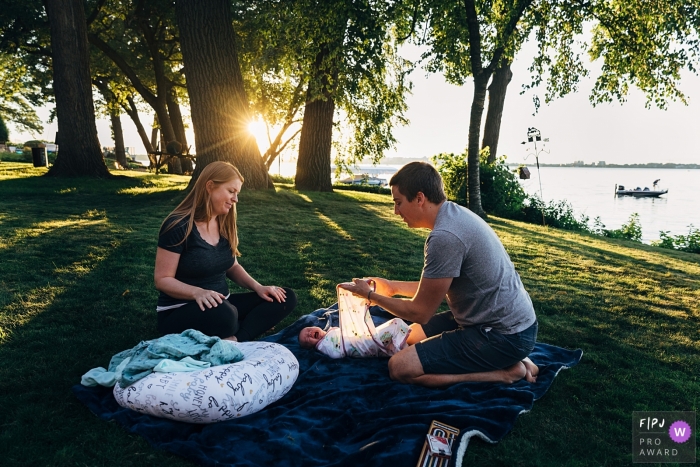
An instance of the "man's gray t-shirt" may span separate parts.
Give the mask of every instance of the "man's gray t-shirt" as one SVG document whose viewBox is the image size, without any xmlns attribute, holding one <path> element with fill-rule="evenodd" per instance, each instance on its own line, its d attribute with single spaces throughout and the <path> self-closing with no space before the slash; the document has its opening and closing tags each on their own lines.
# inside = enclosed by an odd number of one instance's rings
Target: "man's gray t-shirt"
<svg viewBox="0 0 700 467">
<path fill-rule="evenodd" d="M 434 226 L 425 243 L 425 260 L 422 278 L 454 278 L 447 293 L 447 302 L 458 324 L 465 326 L 484 325 L 504 334 L 511 334 L 525 330 L 537 320 L 531 300 L 498 236 L 485 221 L 467 209 L 446 200 L 440 207 Z"/>
</svg>

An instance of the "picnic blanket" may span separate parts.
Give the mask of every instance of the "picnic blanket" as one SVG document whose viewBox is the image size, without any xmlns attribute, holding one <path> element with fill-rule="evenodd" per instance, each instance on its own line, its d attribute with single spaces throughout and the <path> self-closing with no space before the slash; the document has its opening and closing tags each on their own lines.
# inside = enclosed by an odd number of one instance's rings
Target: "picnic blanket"
<svg viewBox="0 0 700 467">
<path fill-rule="evenodd" d="M 511 385 L 484 383 L 461 383 L 445 389 L 432 389 L 396 383 L 389 378 L 386 359 L 332 359 L 313 350 L 300 348 L 297 341 L 298 332 L 305 326 L 338 327 L 337 304 L 328 309 L 321 309 L 304 316 L 288 327 L 264 340 L 286 345 L 299 360 L 300 372 L 297 382 L 287 395 L 264 410 L 241 419 L 203 426 L 156 418 L 119 407 L 108 388 L 75 385 L 73 390 L 78 399 L 97 415 L 106 420 L 114 420 L 132 432 L 141 435 L 152 445 L 206 466 L 331 466 L 372 465 L 415 466 L 430 424 L 434 420 L 459 428 L 462 434 L 454 447 L 450 466 L 460 466 L 469 441 L 474 436 L 493 442 L 499 441 L 511 430 L 519 414 L 531 410 L 535 401 L 544 395 L 561 369 L 576 365 L 582 356 L 582 350 L 570 350 L 538 343 L 530 357 L 540 368 L 537 383 L 531 384 L 523 380 Z M 378 307 L 371 307 L 373 322 L 378 325 L 393 317 Z"/>
</svg>

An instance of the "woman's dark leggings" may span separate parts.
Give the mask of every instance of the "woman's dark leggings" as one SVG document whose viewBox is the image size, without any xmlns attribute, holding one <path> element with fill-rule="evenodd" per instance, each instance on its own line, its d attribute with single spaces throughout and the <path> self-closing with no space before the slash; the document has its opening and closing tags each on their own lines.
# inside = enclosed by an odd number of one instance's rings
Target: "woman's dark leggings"
<svg viewBox="0 0 700 467">
<path fill-rule="evenodd" d="M 281 303 L 276 301 L 269 302 L 260 297 L 255 292 L 232 294 L 218 306 L 202 311 L 196 302 L 192 302 L 177 308 L 162 311 L 158 312 L 158 331 L 162 334 L 178 334 L 187 329 L 196 329 L 209 336 L 217 336 L 221 338 L 236 336 L 238 341 L 249 341 L 269 330 L 283 319 L 295 308 L 297 301 L 296 295 L 292 289 L 284 288 L 286 295 L 286 301 Z"/>
</svg>

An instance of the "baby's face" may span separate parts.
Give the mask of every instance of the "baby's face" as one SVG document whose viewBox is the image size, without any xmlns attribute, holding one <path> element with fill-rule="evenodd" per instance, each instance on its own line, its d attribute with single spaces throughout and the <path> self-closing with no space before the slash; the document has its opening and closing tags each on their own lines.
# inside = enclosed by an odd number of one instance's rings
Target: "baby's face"
<svg viewBox="0 0 700 467">
<path fill-rule="evenodd" d="M 301 346 L 307 348 L 313 347 L 321 340 L 325 337 L 326 333 L 325 331 L 318 327 L 307 327 L 302 329 L 298 337 Z"/>
</svg>

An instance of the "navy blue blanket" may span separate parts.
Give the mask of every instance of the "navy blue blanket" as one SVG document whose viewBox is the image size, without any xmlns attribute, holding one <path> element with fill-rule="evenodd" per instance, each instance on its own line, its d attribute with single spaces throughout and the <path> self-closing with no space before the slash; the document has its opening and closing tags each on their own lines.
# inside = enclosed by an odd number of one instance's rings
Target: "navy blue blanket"
<svg viewBox="0 0 700 467">
<path fill-rule="evenodd" d="M 129 430 L 142 436 L 152 445 L 207 466 L 333 466 L 373 464 L 377 465 L 414 466 L 420 454 L 424 438 L 433 419 L 461 429 L 461 433 L 450 464 L 459 466 L 470 437 L 476 435 L 496 443 L 512 429 L 519 414 L 532 408 L 535 401 L 544 395 L 561 369 L 573 366 L 580 360 L 582 353 L 538 343 L 530 357 L 541 369 L 537 381 L 534 385 L 523 380 L 512 385 L 484 383 L 461 383 L 446 389 L 431 389 L 396 383 L 389 379 L 386 359 L 349 359 L 333 360 L 312 350 L 301 349 L 296 341 L 298 333 L 304 326 L 337 326 L 336 306 L 301 317 L 297 322 L 264 340 L 285 345 L 296 355 L 300 366 L 299 378 L 287 395 L 264 410 L 244 418 L 211 425 L 196 425 L 156 418 L 119 407 L 108 388 L 75 386 L 73 392 L 90 410 L 105 420 L 115 420 Z M 372 313 L 377 325 L 392 317 L 381 309 L 373 306 Z"/>
</svg>

